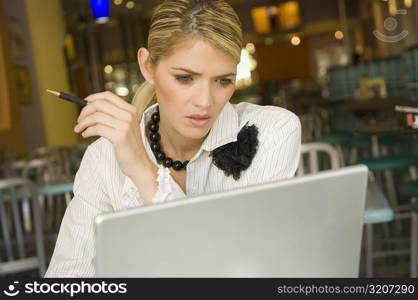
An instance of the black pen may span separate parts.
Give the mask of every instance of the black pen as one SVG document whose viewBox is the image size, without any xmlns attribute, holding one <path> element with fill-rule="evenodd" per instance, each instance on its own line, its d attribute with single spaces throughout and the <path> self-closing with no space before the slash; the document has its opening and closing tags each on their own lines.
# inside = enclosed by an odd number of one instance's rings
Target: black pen
<svg viewBox="0 0 418 300">
<path fill-rule="evenodd" d="M 50 90 L 47 89 L 47 92 L 51 93 L 57 96 L 62 99 L 75 103 L 83 107 L 87 104 L 87 101 L 83 99 L 73 96 L 72 95 L 60 92 L 58 92 Z"/>
</svg>

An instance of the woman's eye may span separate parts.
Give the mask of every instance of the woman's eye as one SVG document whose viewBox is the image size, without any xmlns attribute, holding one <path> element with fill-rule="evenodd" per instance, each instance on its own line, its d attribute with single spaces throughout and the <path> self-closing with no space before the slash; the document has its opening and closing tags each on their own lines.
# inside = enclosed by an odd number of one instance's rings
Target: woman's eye
<svg viewBox="0 0 418 300">
<path fill-rule="evenodd" d="M 230 79 L 220 79 L 219 81 L 222 86 L 229 86 L 227 85 L 232 84 L 232 80 Z"/>
<path fill-rule="evenodd" d="M 193 79 L 192 76 L 188 75 L 176 75 L 175 77 L 177 81 L 178 81 L 181 83 L 188 83 Z M 220 85 L 225 87 L 233 83 L 234 82 L 230 79 L 226 78 L 222 79 L 218 79 L 217 81 L 219 81 Z"/>
<path fill-rule="evenodd" d="M 185 75 L 178 75 L 180 76 L 176 76 L 176 78 L 179 82 L 183 83 L 187 83 L 190 79 L 191 81 L 191 76 Z"/>
</svg>

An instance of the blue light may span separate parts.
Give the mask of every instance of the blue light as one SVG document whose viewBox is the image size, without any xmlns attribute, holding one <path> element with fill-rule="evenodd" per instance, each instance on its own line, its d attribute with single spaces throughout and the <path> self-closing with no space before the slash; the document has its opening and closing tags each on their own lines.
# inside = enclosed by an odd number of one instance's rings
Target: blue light
<svg viewBox="0 0 418 300">
<path fill-rule="evenodd" d="M 110 0 L 90 0 L 90 5 L 94 16 L 96 20 L 96 22 L 101 23 L 107 22 L 109 18 L 110 4 Z"/>
</svg>

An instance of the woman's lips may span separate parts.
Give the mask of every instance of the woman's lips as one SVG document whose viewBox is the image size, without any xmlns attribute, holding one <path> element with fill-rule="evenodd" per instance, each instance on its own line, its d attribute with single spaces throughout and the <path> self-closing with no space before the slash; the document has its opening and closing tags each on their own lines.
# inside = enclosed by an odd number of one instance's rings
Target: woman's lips
<svg viewBox="0 0 418 300">
<path fill-rule="evenodd" d="M 211 117 L 205 116 L 206 117 L 198 116 L 190 116 L 186 117 L 192 125 L 199 127 L 201 127 L 205 126 L 209 122 L 210 118 Z"/>
</svg>

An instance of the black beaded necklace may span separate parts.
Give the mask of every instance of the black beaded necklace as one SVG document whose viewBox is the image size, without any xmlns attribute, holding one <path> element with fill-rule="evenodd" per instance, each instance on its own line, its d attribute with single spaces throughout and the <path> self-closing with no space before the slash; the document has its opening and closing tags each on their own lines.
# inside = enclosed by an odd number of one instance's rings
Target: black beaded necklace
<svg viewBox="0 0 418 300">
<path fill-rule="evenodd" d="M 150 123 L 149 123 L 148 127 L 151 132 L 149 136 L 151 142 L 151 148 L 158 162 L 163 164 L 164 166 L 169 168 L 171 167 L 176 171 L 180 171 L 184 169 L 185 170 L 189 162 L 188 160 L 183 162 L 177 160 L 173 162 L 173 160 L 165 155 L 165 154 L 161 149 L 160 141 L 161 137 L 159 133 L 158 134 L 159 126 L 158 124 L 160 120 L 159 109 L 157 106 L 157 111 L 152 114 Z"/>
</svg>

